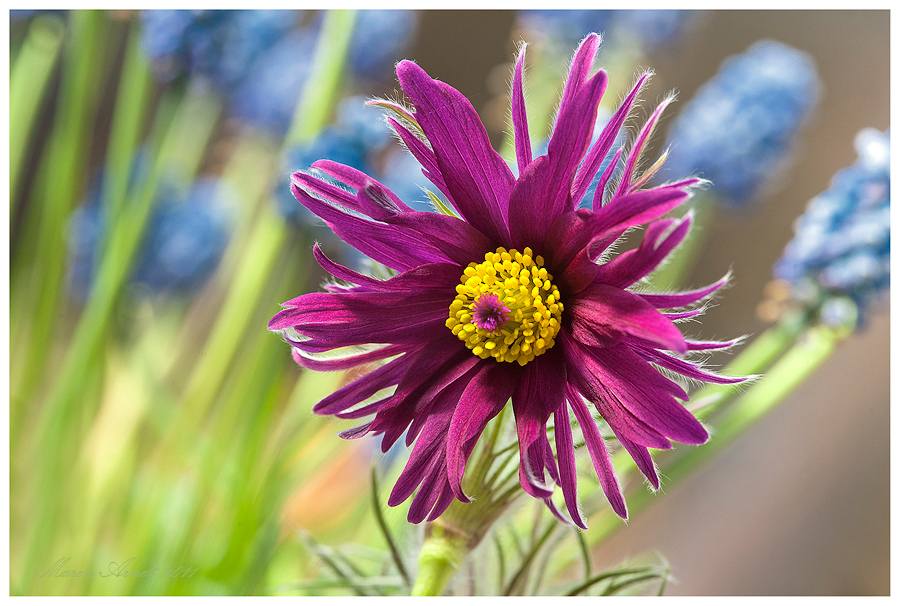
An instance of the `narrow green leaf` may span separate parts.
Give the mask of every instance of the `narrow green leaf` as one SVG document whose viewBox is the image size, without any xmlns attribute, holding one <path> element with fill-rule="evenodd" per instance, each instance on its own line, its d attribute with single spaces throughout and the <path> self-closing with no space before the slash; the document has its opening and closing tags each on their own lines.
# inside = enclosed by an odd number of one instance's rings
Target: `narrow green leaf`
<svg viewBox="0 0 900 606">
<path fill-rule="evenodd" d="M 39 111 L 57 62 L 65 31 L 62 21 L 56 15 L 39 15 L 30 25 L 26 39 L 10 70 L 10 143 L 9 147 L 11 212 L 16 206 L 20 169 L 30 141 L 30 136 L 35 119 Z"/>
<path fill-rule="evenodd" d="M 498 566 L 499 567 L 498 574 L 498 592 L 503 590 L 506 573 L 506 559 L 501 542 L 498 535 L 494 532 L 493 537 L 494 544 L 497 552 Z"/>
<path fill-rule="evenodd" d="M 513 591 L 516 590 L 519 585 L 526 580 L 530 565 L 541 548 L 546 542 L 557 527 L 555 522 L 552 520 L 550 525 L 535 543 L 525 556 L 519 568 L 508 584 L 503 595 L 513 595 Z"/>
<path fill-rule="evenodd" d="M 646 581 L 662 577 L 662 573 L 657 572 L 639 576 L 616 583 L 612 584 L 600 595 L 605 596 L 610 596 L 615 595 L 624 589 L 633 585 Z"/>
<path fill-rule="evenodd" d="M 372 503 L 378 525 L 388 545 L 393 560 L 408 589 L 412 585 L 410 577 L 384 518 L 379 497 L 379 490 L 376 465 L 372 464 L 372 488 L 371 492 L 372 498 Z"/>
<path fill-rule="evenodd" d="M 570 596 L 576 596 L 581 594 L 600 582 L 626 575 L 645 573 L 654 569 L 651 567 L 643 567 L 639 568 L 627 568 L 614 571 L 601 573 L 588 579 L 572 589 L 565 595 Z"/>
<path fill-rule="evenodd" d="M 297 534 L 306 546 L 330 569 L 346 584 L 345 586 L 351 589 L 359 596 L 371 596 L 373 593 L 367 592 L 365 587 L 359 585 L 354 582 L 354 577 L 360 577 L 351 565 L 349 573 L 344 566 L 346 563 L 339 562 L 335 556 L 337 552 L 328 553 L 327 549 L 312 538 L 308 533 L 302 532 L 298 532 Z"/>
<path fill-rule="evenodd" d="M 592 571 L 591 560 L 588 546 L 581 532 L 578 528 L 573 528 L 577 541 L 579 545 L 585 569 L 585 581 L 591 578 Z"/>
</svg>

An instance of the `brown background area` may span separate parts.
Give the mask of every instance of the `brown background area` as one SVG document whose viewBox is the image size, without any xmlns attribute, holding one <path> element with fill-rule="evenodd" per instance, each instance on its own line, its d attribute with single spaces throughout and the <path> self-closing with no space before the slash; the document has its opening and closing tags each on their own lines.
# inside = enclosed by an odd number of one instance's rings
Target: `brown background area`
<svg viewBox="0 0 900 606">
<path fill-rule="evenodd" d="M 596 553 L 597 564 L 608 565 L 657 549 L 671 564 L 675 581 L 667 589 L 668 595 L 735 594 L 766 595 L 889 594 L 889 318 L 886 306 L 872 313 L 868 326 L 852 338 L 794 395 L 692 478 L 673 486 L 663 485 L 663 494 Z M 732 267 L 735 282 L 704 319 L 702 335 L 710 338 L 760 333 L 766 326 L 754 313 L 774 263 L 793 234 L 792 221 L 801 214 L 808 200 L 828 187 L 832 174 L 855 161 L 853 137 L 863 127 L 889 127 L 889 12 L 883 11 L 723 11 L 706 13 L 689 38 L 676 48 L 649 57 L 645 65 L 657 70 L 656 86 L 644 97 L 651 101 L 674 87 L 680 94 L 667 123 L 700 85 L 716 73 L 722 60 L 767 37 L 811 53 L 824 83 L 819 110 L 801 138 L 786 179 L 772 184 L 769 193 L 751 212 L 719 216 L 709 227 L 702 261 L 689 280 L 694 286 L 710 283 Z M 469 96 L 478 110 L 483 112 L 494 95 L 489 84 L 490 71 L 511 59 L 514 47 L 509 38 L 515 15 L 504 11 L 424 11 L 417 45 L 409 54 L 433 76 L 453 84 Z"/>
</svg>

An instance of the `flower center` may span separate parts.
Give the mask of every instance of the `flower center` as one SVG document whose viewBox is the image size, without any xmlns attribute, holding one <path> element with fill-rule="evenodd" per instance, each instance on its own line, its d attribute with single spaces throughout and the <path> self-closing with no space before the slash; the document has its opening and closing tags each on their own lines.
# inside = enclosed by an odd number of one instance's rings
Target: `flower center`
<svg viewBox="0 0 900 606">
<path fill-rule="evenodd" d="M 533 257 L 531 248 L 525 248 L 523 252 L 502 248 L 486 253 L 484 263 L 469 263 L 456 287 L 457 295 L 449 308 L 449 317 L 445 324 L 476 355 L 482 358 L 493 357 L 499 361 L 516 362 L 523 365 L 550 349 L 559 330 L 563 306 L 558 289 L 552 284 L 552 277 L 543 266 L 544 261 L 541 256 Z"/>
</svg>

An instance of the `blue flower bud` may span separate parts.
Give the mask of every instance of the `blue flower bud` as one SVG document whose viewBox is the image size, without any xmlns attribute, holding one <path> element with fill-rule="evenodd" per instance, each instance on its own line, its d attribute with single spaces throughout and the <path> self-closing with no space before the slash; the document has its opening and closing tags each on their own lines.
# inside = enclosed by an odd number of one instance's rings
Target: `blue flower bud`
<svg viewBox="0 0 900 606">
<path fill-rule="evenodd" d="M 756 196 L 765 184 L 769 184 L 785 164 L 796 134 L 815 106 L 819 95 L 819 81 L 811 58 L 806 54 L 775 41 L 762 41 L 753 45 L 745 53 L 726 59 L 717 75 L 703 86 L 674 122 L 669 138 L 671 150 L 665 173 L 672 176 L 696 174 L 712 181 L 711 193 L 723 204 L 736 206 L 745 204 Z"/>
<path fill-rule="evenodd" d="M 822 297 L 848 297 L 857 303 L 861 312 L 886 293 L 890 280 L 890 210 L 889 135 L 868 128 L 857 135 L 856 143 L 859 159 L 854 165 L 837 173 L 832 180 L 830 189 L 811 200 L 805 213 L 795 222 L 795 237 L 786 247 L 784 254 L 774 267 L 775 277 L 792 284 L 795 301 L 807 281 L 815 282 L 822 291 Z"/>
</svg>

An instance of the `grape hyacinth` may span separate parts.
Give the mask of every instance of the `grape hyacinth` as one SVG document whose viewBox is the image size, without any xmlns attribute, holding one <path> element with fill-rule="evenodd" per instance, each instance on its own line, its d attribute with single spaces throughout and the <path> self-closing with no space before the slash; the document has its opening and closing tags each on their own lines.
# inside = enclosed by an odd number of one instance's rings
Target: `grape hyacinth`
<svg viewBox="0 0 900 606">
<path fill-rule="evenodd" d="M 165 82 L 184 75 L 201 76 L 209 80 L 220 90 L 227 92 L 245 76 L 256 58 L 297 25 L 302 14 L 298 11 L 274 10 L 146 10 L 141 13 L 142 29 L 141 46 L 154 65 L 158 75 Z"/>
<path fill-rule="evenodd" d="M 316 46 L 316 34 L 310 27 L 292 32 L 261 52 L 246 75 L 237 85 L 229 97 L 229 111 L 237 119 L 278 137 L 283 137 L 291 124 L 298 100 L 301 96 L 311 69 L 311 60 Z"/>
<path fill-rule="evenodd" d="M 365 79 L 379 81 L 390 75 L 390 69 L 413 41 L 417 25 L 417 14 L 410 10 L 360 10 L 357 14 L 355 27 L 349 51 L 349 66 L 354 76 Z"/>
<path fill-rule="evenodd" d="M 679 115 L 669 135 L 670 154 L 667 164 L 667 175 L 697 174 L 713 182 L 712 194 L 722 203 L 731 206 L 743 206 L 773 180 L 785 165 L 788 154 L 799 130 L 816 105 L 820 86 L 812 59 L 804 53 L 778 42 L 768 40 L 755 43 L 743 54 L 727 58 L 716 76 L 704 85 Z"/>
<path fill-rule="evenodd" d="M 811 200 L 806 211 L 795 223 L 795 238 L 788 244 L 782 257 L 774 266 L 774 276 L 791 284 L 794 300 L 808 306 L 822 305 L 821 320 L 833 323 L 843 316 L 845 308 L 838 300 L 849 297 L 860 311 L 860 322 L 867 308 L 887 292 L 890 280 L 890 146 L 889 133 L 866 128 L 858 134 L 855 141 L 858 159 L 854 165 L 838 172 L 832 179 L 831 187 Z"/>
<path fill-rule="evenodd" d="M 137 256 L 131 278 L 132 287 L 140 294 L 187 294 L 199 290 L 211 276 L 218 265 L 230 237 L 233 196 L 228 186 L 218 179 L 204 178 L 196 181 L 186 193 L 165 184 L 161 185 L 148 228 Z M 102 200 L 102 188 L 95 186 L 82 206 L 76 209 L 69 220 L 68 241 L 70 259 L 68 279 L 72 296 L 79 301 L 86 301 L 98 270 L 99 257 L 106 234 L 108 222 Z"/>
<path fill-rule="evenodd" d="M 575 44 L 591 31 L 602 32 L 605 40 L 614 45 L 620 43 L 639 44 L 644 51 L 652 51 L 678 41 L 695 19 L 699 11 L 684 10 L 564 10 L 537 9 L 520 11 L 519 20 L 527 28 L 561 46 Z"/>
</svg>

